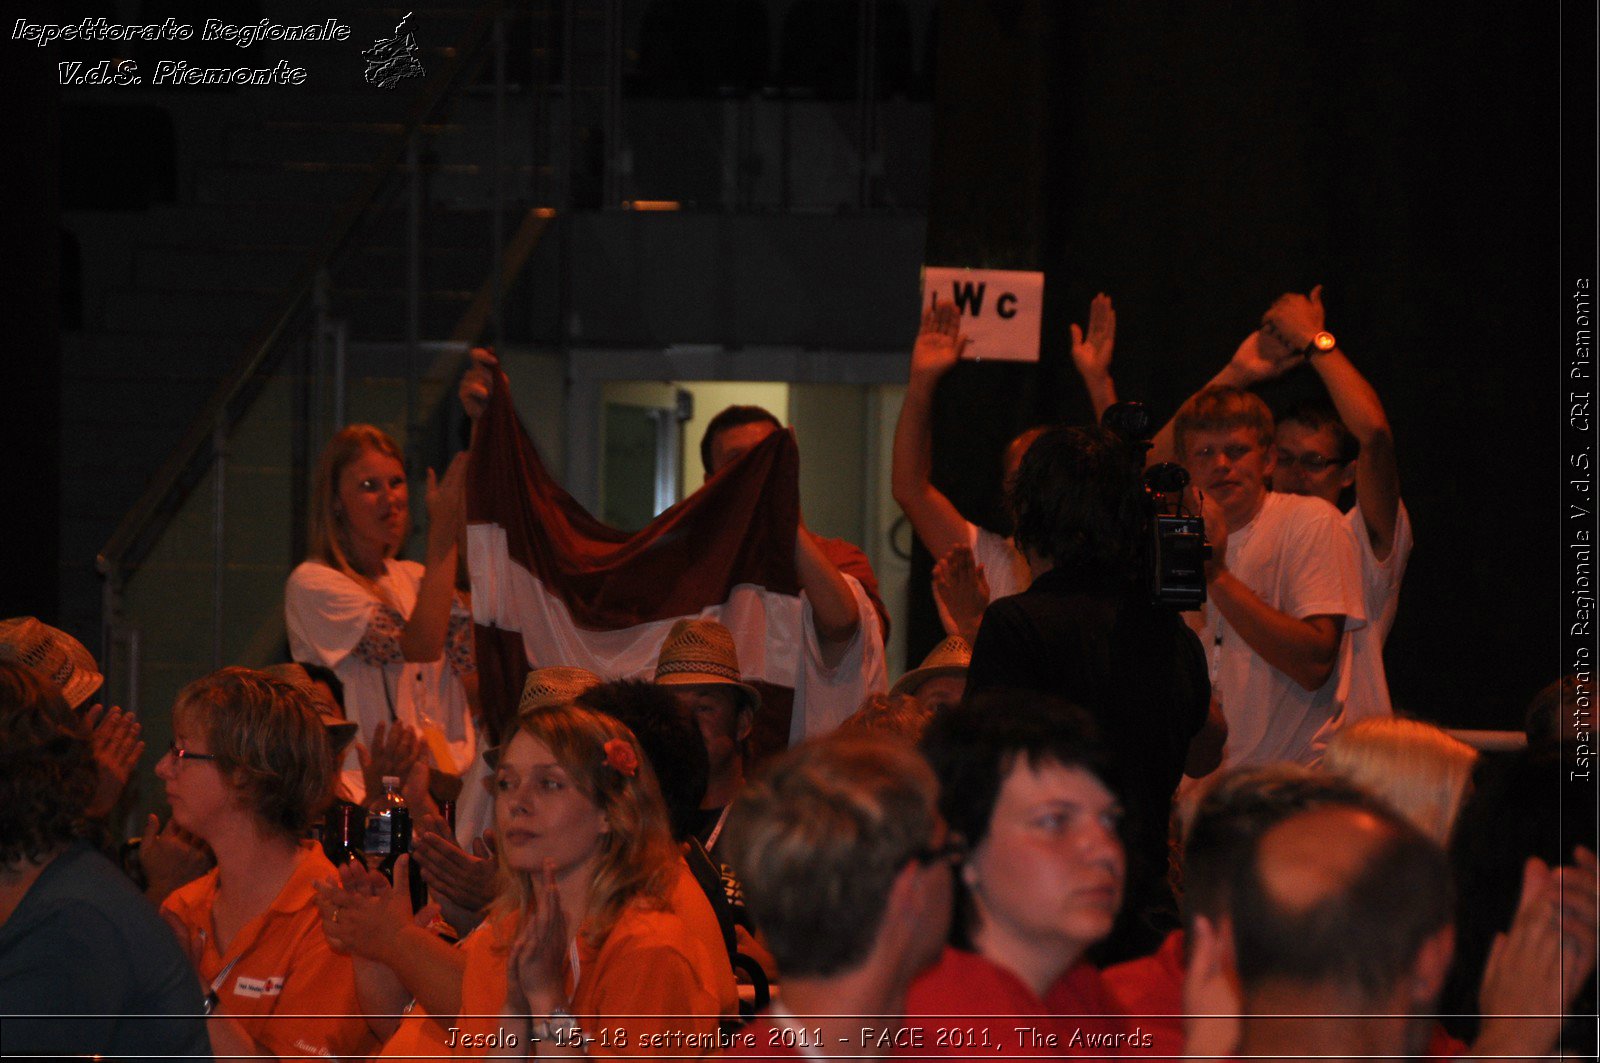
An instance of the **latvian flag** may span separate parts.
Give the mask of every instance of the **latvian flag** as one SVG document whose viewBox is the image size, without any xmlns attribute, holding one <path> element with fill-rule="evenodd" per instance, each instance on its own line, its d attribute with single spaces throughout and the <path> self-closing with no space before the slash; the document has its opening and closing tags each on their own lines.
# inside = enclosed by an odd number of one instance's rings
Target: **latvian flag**
<svg viewBox="0 0 1600 1063">
<path fill-rule="evenodd" d="M 860 581 L 845 574 L 858 603 L 861 627 L 835 667 L 827 667 L 811 621 L 809 604 L 800 593 L 793 556 L 798 519 L 798 452 L 791 432 L 776 432 L 637 533 L 608 527 L 581 507 L 548 473 L 515 413 L 504 373 L 498 373 L 493 395 L 475 433 L 467 488 L 468 552 L 482 711 L 491 742 L 501 742 L 513 717 L 525 675 L 531 668 L 561 665 L 584 667 L 606 678 L 651 677 L 662 642 L 674 621 L 687 616 L 712 617 L 732 630 L 745 679 L 759 687 L 764 701 L 751 739 L 758 755 L 783 748 L 792 740 L 830 730 L 858 707 L 864 696 L 886 688 L 880 619 Z"/>
</svg>

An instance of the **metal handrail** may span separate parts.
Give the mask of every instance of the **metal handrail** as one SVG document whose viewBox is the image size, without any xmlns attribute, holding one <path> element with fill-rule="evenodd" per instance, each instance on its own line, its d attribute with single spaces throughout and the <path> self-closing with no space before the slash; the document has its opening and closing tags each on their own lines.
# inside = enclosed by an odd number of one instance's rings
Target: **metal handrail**
<svg viewBox="0 0 1600 1063">
<path fill-rule="evenodd" d="M 237 365 L 219 386 L 198 417 L 95 559 L 100 574 L 117 581 L 136 568 L 214 456 L 213 443 L 219 430 L 226 432 L 243 417 L 249 383 L 268 368 L 268 361 L 277 351 L 278 342 L 314 291 L 318 276 L 339 258 L 378 203 L 379 195 L 408 153 L 421 126 L 438 105 L 455 90 L 462 73 L 486 41 L 502 7 L 502 0 L 485 0 L 437 79 L 430 79 L 412 107 L 401 131 L 379 160 L 359 193 L 349 202 L 334 223 L 318 254 L 301 272 L 281 306 L 247 345 Z"/>
</svg>

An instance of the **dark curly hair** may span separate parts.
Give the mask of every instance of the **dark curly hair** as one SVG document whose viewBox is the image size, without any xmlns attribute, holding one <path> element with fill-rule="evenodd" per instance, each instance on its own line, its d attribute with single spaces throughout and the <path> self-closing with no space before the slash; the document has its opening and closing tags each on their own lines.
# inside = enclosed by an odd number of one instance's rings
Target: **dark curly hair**
<svg viewBox="0 0 1600 1063">
<path fill-rule="evenodd" d="M 1108 430 L 1098 427 L 1054 427 L 1043 432 L 1030 444 L 1008 489 L 1008 504 L 1014 523 L 1014 538 L 1019 549 L 1030 551 L 1060 567 L 1071 567 L 1097 572 L 1112 581 L 1134 579 L 1141 545 L 1142 493 L 1139 469 L 1127 445 Z"/>
<path fill-rule="evenodd" d="M 709 771 L 706 747 L 695 725 L 681 715 L 670 689 L 642 679 L 603 682 L 578 696 L 575 705 L 612 717 L 632 731 L 655 772 L 669 814 L 674 838 L 681 841 L 693 834 L 699 820 L 699 809 L 707 786 Z"/>
<path fill-rule="evenodd" d="M 191 723 L 204 731 L 217 768 L 243 791 L 254 813 L 267 824 L 294 837 L 300 837 L 331 800 L 334 775 L 331 750 L 319 712 L 309 694 L 291 684 L 254 670 L 231 666 L 188 684 L 179 694 L 174 707 L 174 724 Z"/>
<path fill-rule="evenodd" d="M 67 704 L 58 690 L 23 666 L 0 663 L 0 866 L 9 868 L 26 861 L 37 862 L 91 831 L 85 813 L 95 788 L 96 774 L 87 725 Z"/>
</svg>

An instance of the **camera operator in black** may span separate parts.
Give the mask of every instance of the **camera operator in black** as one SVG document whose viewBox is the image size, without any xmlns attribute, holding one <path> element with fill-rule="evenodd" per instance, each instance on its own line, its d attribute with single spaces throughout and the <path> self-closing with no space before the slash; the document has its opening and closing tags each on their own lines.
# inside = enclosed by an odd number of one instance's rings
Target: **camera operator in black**
<svg viewBox="0 0 1600 1063">
<path fill-rule="evenodd" d="M 1036 576 L 1025 592 L 991 602 L 983 617 L 969 671 L 967 696 L 989 688 L 1041 690 L 1082 706 L 1094 718 L 1119 770 L 1126 800 L 1128 872 L 1124 907 L 1110 938 L 1099 947 L 1095 959 L 1102 964 L 1151 952 L 1177 923 L 1176 908 L 1166 881 L 1168 820 L 1172 796 L 1183 774 L 1201 776 L 1218 766 L 1227 727 L 1212 702 L 1203 647 L 1172 607 L 1152 603 L 1141 566 L 1148 513 L 1137 459 L 1129 445 L 1100 427 L 1058 427 L 1045 432 L 1030 446 L 1007 493 L 1018 544 Z"/>
</svg>

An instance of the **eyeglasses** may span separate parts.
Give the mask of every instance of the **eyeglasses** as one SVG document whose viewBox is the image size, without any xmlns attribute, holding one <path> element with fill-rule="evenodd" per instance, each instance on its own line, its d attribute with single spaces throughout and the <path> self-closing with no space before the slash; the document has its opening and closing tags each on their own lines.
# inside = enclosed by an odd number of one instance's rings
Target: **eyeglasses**
<svg viewBox="0 0 1600 1063">
<path fill-rule="evenodd" d="M 967 841 L 961 834 L 951 831 L 947 835 L 942 845 L 919 848 L 910 857 L 922 866 L 929 866 L 942 862 L 957 866 L 964 861 L 968 854 L 969 848 Z"/>
<path fill-rule="evenodd" d="M 181 763 L 187 761 L 215 761 L 219 758 L 214 755 L 190 751 L 178 745 L 175 740 L 169 743 L 168 753 Z"/>
<path fill-rule="evenodd" d="M 1313 452 L 1297 455 L 1280 448 L 1277 452 L 1277 465 L 1285 469 L 1293 469 L 1297 465 L 1312 473 L 1320 472 L 1332 466 L 1349 464 L 1351 459 L 1330 458 Z"/>
</svg>

